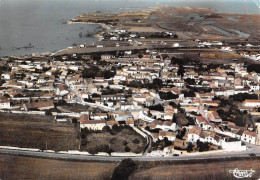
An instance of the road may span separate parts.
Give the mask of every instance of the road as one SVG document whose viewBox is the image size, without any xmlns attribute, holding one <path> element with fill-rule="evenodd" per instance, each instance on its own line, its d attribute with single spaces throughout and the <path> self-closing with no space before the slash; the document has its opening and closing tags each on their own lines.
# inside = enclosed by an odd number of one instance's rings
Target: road
<svg viewBox="0 0 260 180">
<path fill-rule="evenodd" d="M 119 47 L 104 47 L 100 48 L 94 47 L 83 48 L 79 48 L 65 49 L 57 52 L 54 56 L 60 56 L 70 54 L 79 54 L 96 53 L 101 53 L 110 52 L 119 51 L 136 50 L 142 50 L 148 48 L 145 46 L 123 46 Z"/>
<path fill-rule="evenodd" d="M 214 154 L 200 155 L 175 156 L 169 157 L 154 157 L 150 156 L 130 157 L 122 157 L 100 156 L 92 156 L 80 155 L 70 154 L 54 153 L 42 152 L 28 151 L 16 150 L 4 149 L 0 149 L 0 153 L 4 154 L 15 155 L 30 156 L 32 157 L 49 158 L 68 160 L 80 160 L 101 161 L 120 161 L 127 158 L 130 158 L 136 161 L 167 161 L 192 160 L 197 160 L 216 159 L 236 157 L 245 157 L 250 158 L 249 154 L 251 153 L 255 153 L 257 157 L 260 157 L 260 153 L 259 149 L 255 150 L 251 150 L 240 152 L 230 152 Z"/>
</svg>

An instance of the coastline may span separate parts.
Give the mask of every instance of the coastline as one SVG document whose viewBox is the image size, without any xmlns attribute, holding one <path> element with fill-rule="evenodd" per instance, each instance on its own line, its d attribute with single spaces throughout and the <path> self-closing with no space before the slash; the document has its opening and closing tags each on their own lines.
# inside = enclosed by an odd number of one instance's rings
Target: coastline
<svg viewBox="0 0 260 180">
<path fill-rule="evenodd" d="M 99 42 L 100 41 L 102 40 L 102 36 L 99 34 L 102 32 L 106 32 L 110 31 L 111 28 L 106 24 L 104 23 L 100 23 L 86 22 L 75 22 L 70 20 L 66 22 L 68 23 L 66 24 L 96 24 L 101 26 L 102 27 L 102 31 L 99 32 L 95 34 L 93 34 L 93 37 L 97 38 Z"/>
</svg>

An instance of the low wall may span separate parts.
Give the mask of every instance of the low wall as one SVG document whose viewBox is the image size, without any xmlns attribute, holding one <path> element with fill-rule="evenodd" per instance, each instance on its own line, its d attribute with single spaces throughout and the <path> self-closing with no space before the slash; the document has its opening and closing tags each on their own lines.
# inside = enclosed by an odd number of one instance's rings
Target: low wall
<svg viewBox="0 0 260 180">
<path fill-rule="evenodd" d="M 211 151 L 199 152 L 191 153 L 187 153 L 187 155 L 204 155 L 218 153 L 222 153 L 226 151 L 222 150 L 213 150 L 215 151 Z"/>
<path fill-rule="evenodd" d="M 30 114 L 37 115 L 35 114 L 41 115 L 45 115 L 45 111 L 11 111 L 11 113 L 24 114 Z"/>
<path fill-rule="evenodd" d="M 136 154 L 137 153 L 127 152 L 112 152 L 111 155 L 112 156 L 126 157 L 137 156 L 142 156 L 142 153 Z"/>
<path fill-rule="evenodd" d="M 37 115 L 35 114 L 41 115 L 45 115 L 45 111 L 21 111 L 7 110 L 0 110 L 0 112 L 12 113 L 17 114 L 28 114 Z"/>
<path fill-rule="evenodd" d="M 66 153 L 70 154 L 81 155 L 92 155 L 87 152 L 83 152 L 76 150 L 70 150 Z"/>
<path fill-rule="evenodd" d="M 37 151 L 35 152 L 42 151 L 40 149 L 28 148 L 23 148 L 8 146 L 0 146 L 0 149 L 5 149 L 16 150 L 29 151 Z"/>
<path fill-rule="evenodd" d="M 54 116 L 58 115 L 63 116 L 77 117 L 80 117 L 81 114 L 79 113 L 64 113 L 52 112 L 53 117 Z"/>
</svg>

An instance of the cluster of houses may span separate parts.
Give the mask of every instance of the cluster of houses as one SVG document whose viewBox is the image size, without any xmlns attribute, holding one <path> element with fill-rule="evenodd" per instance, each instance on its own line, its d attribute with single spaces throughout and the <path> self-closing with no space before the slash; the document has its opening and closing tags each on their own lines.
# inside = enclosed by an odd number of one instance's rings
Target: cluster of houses
<svg viewBox="0 0 260 180">
<path fill-rule="evenodd" d="M 33 111 L 39 111 L 43 112 L 51 110 L 48 115 L 57 115 L 59 103 L 63 102 L 68 106 L 75 104 L 102 109 L 97 113 L 90 111 L 74 112 L 74 116 L 79 120 L 81 128 L 86 128 L 94 130 L 102 130 L 105 126 L 124 125 L 137 126 L 150 136 L 155 142 L 166 138 L 174 143 L 173 147 L 167 147 L 161 152 L 169 155 L 173 153 L 176 146 L 184 151 L 189 143 L 196 144 L 198 140 L 202 142 L 206 142 L 227 151 L 247 150 L 243 142 L 259 145 L 259 136 L 256 130 L 245 127 L 240 127 L 233 123 L 223 121 L 216 110 L 221 101 L 214 98 L 219 96 L 226 97 L 241 93 L 258 94 L 260 87 L 260 74 L 253 72 L 248 73 L 245 65 L 236 63 L 229 64 L 205 71 L 198 70 L 198 64 L 180 66 L 172 63 L 170 58 L 163 58 L 159 52 L 147 50 L 141 57 L 131 51 L 124 52 L 125 56 L 120 58 L 109 54 L 103 54 L 100 61 L 106 62 L 106 65 L 98 65 L 95 61 L 71 60 L 65 59 L 61 60 L 40 58 L 42 59 L 9 59 L 6 63 L 7 70 L 1 73 L 1 78 L 4 82 L 0 89 L 0 109 L 4 109 L 28 112 Z M 83 78 L 82 72 L 92 66 L 98 66 L 100 70 L 115 71 L 115 75 L 108 79 L 103 77 Z M 250 99 L 241 103 L 241 109 L 250 112 L 255 112 L 260 106 L 260 99 Z M 183 123 L 175 119 L 180 113 L 191 119 L 194 123 Z M 209 92 L 198 91 L 191 95 L 186 95 L 190 87 L 200 89 L 210 89 Z M 178 132 L 186 129 L 182 138 L 178 138 Z M 184 68 L 184 72 L 180 74 L 180 68 Z M 171 96 L 163 97 L 164 93 Z M 207 69 L 207 64 L 202 66 Z M 173 103 L 179 107 L 171 105 Z"/>
</svg>

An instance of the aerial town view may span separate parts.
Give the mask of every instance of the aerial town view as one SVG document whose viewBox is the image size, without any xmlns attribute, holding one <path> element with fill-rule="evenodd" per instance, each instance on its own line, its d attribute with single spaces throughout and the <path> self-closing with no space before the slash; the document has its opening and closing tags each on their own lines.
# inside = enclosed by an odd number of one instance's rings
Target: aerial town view
<svg viewBox="0 0 260 180">
<path fill-rule="evenodd" d="M 174 179 L 179 180 L 238 179 L 260 179 L 260 0 L 217 0 L 213 2 L 208 0 L 164 0 L 158 1 L 137 0 L 133 2 L 122 0 L 84 0 L 73 1 L 45 0 L 0 0 L 0 180 L 23 179 L 47 179 L 144 180 L 166 180 Z"/>
</svg>

